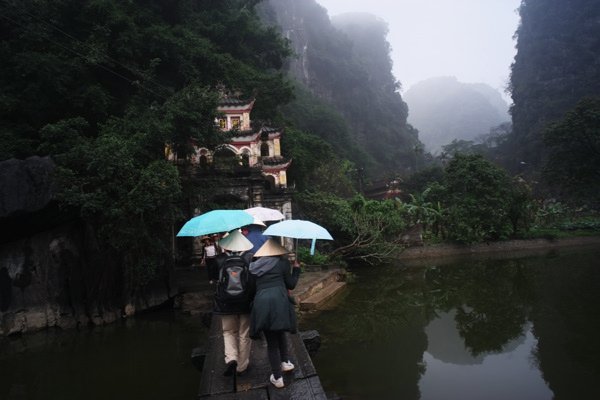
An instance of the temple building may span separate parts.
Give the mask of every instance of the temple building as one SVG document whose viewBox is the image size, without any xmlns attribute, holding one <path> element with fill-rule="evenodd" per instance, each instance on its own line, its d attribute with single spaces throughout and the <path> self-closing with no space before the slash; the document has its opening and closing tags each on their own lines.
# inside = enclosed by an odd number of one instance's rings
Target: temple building
<svg viewBox="0 0 600 400">
<path fill-rule="evenodd" d="M 241 167 L 247 167 L 260 171 L 264 178 L 268 180 L 270 188 L 287 188 L 288 184 L 286 172 L 292 161 L 284 158 L 281 154 L 281 146 L 280 142 L 283 130 L 264 126 L 252 127 L 250 116 L 255 100 L 242 100 L 235 98 L 224 97 L 219 103 L 217 111 L 222 115 L 215 122 L 222 131 L 230 132 L 234 135 L 229 142 L 219 146 L 213 151 L 205 147 L 194 146 L 194 153 L 191 158 L 192 164 L 204 168 L 218 167 L 226 163 L 219 160 L 229 160 Z"/>
</svg>

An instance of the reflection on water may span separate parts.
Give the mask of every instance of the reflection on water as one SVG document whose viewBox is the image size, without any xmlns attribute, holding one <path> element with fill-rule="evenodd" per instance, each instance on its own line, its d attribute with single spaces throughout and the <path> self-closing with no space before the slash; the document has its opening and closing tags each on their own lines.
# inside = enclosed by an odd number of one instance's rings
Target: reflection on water
<svg viewBox="0 0 600 400">
<path fill-rule="evenodd" d="M 397 266 L 356 269 L 357 281 L 351 285 L 343 301 L 334 309 L 308 316 L 303 322 L 304 328 L 319 329 L 324 344 L 314 360 L 325 388 L 349 399 L 600 399 L 599 379 L 600 335 L 600 270 L 597 262 L 600 252 L 579 250 L 521 259 L 499 260 L 468 259 L 419 267 L 405 268 Z"/>
<path fill-rule="evenodd" d="M 486 353 L 481 353 L 475 356 L 465 347 L 464 340 L 460 335 L 456 322 L 456 311 L 452 310 L 449 312 L 442 312 L 438 313 L 438 318 L 433 320 L 424 328 L 428 339 L 427 353 L 435 359 L 445 363 L 469 365 L 481 364 L 485 357 Z"/>
<path fill-rule="evenodd" d="M 464 342 L 458 333 L 454 317 L 455 312 L 441 314 L 439 318 L 430 322 L 426 329 L 429 344 L 423 359 L 427 368 L 419 383 L 422 399 L 436 399 L 459 400 L 467 398 L 480 398 L 484 393 L 487 400 L 522 399 L 532 400 L 539 399 L 552 399 L 552 393 L 547 387 L 532 357 L 537 343 L 528 324 L 522 336 L 507 343 L 500 352 L 492 353 L 483 353 L 473 356 L 464 345 Z"/>
<path fill-rule="evenodd" d="M 168 310 L 145 314 L 113 325 L 81 331 L 66 331 L 54 330 L 0 340 L 0 399 L 13 400 L 36 399 L 191 399 L 196 397 L 200 376 L 190 362 L 191 350 L 207 339 L 207 334 L 198 317 L 190 317 Z"/>
</svg>

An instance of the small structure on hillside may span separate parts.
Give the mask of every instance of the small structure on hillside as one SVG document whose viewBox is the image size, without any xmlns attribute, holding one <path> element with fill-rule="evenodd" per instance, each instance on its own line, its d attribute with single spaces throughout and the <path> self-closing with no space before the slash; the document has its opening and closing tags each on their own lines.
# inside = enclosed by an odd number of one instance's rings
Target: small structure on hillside
<svg viewBox="0 0 600 400">
<path fill-rule="evenodd" d="M 401 196 L 402 192 L 400 188 L 402 181 L 399 177 L 388 179 L 384 179 L 373 182 L 365 188 L 364 193 L 364 197 L 375 200 L 380 200 L 393 199 Z"/>
</svg>

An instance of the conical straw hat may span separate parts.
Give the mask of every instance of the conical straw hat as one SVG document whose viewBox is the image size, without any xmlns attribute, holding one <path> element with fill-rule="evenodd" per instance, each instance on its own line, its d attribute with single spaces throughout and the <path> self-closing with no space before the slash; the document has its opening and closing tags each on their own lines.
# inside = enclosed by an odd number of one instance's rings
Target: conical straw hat
<svg viewBox="0 0 600 400">
<path fill-rule="evenodd" d="M 274 240 L 275 239 L 270 238 L 260 247 L 254 255 L 254 257 L 272 256 L 276 256 L 286 254 L 290 252 Z"/>
<path fill-rule="evenodd" d="M 266 224 L 256 217 L 254 217 L 254 219 L 252 223 L 253 225 L 257 225 L 261 226 L 266 227 Z"/>
<path fill-rule="evenodd" d="M 235 230 L 228 235 L 224 238 L 219 241 L 219 246 L 226 250 L 238 252 L 245 251 L 252 249 L 253 245 L 239 230 Z"/>
</svg>

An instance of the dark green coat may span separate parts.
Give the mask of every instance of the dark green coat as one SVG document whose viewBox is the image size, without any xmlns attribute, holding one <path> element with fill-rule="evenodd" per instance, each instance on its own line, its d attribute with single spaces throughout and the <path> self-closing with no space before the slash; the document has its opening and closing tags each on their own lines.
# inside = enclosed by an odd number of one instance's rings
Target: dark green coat
<svg viewBox="0 0 600 400">
<path fill-rule="evenodd" d="M 251 313 L 250 337 L 256 339 L 260 337 L 260 333 L 265 330 L 274 331 L 287 331 L 295 333 L 297 329 L 295 307 L 288 295 L 288 289 L 294 289 L 298 281 L 300 268 L 292 268 L 288 260 L 282 257 L 262 257 L 257 261 L 252 263 L 250 267 L 251 274 L 256 276 L 256 293 Z M 255 268 L 260 265 L 264 268 Z"/>
</svg>

